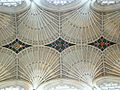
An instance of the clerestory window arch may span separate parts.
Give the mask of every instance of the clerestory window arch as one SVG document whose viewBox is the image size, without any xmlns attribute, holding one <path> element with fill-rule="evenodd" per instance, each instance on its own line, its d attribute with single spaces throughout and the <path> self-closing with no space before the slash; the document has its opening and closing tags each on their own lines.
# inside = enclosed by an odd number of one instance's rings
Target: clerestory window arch
<svg viewBox="0 0 120 90">
<path fill-rule="evenodd" d="M 25 1 L 23 0 L 0 0 L 0 6 L 6 6 L 10 7 L 11 6 L 16 6 L 20 5 Z"/>
<path fill-rule="evenodd" d="M 77 0 L 45 0 L 48 2 L 55 5 L 62 5 L 69 4 Z"/>
<path fill-rule="evenodd" d="M 1 90 L 25 90 L 23 87 L 19 86 L 9 86 L 1 88 L 0 89 Z"/>
<path fill-rule="evenodd" d="M 115 4 L 120 3 L 120 0 L 96 0 L 97 3 L 101 5 L 111 5 Z"/>
</svg>

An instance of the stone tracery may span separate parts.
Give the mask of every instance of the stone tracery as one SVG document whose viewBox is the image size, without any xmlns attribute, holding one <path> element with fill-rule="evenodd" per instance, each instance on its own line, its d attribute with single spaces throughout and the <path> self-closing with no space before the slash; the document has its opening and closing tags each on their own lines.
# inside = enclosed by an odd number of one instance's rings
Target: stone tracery
<svg viewBox="0 0 120 90">
<path fill-rule="evenodd" d="M 87 84 L 92 85 L 92 81 L 99 77 L 106 76 L 115 76 L 120 77 L 119 62 L 120 48 L 119 44 L 120 36 L 120 25 L 119 27 L 120 22 L 119 20 L 120 16 L 119 11 L 110 12 L 106 13 L 102 12 L 98 12 L 94 10 L 90 7 L 90 2 L 85 3 L 82 7 L 78 7 L 73 10 L 61 12 L 56 11 L 52 11 L 42 8 L 38 5 L 32 2 L 31 6 L 23 12 L 19 13 L 12 14 L 0 13 L 0 57 L 4 56 L 0 61 L 3 65 L 0 65 L 0 69 L 5 70 L 0 72 L 4 73 L 8 76 L 3 76 L 0 73 L 0 81 L 14 79 L 26 81 L 33 85 L 35 90 L 41 85 L 45 83 L 54 79 L 60 79 L 65 78 L 84 82 Z M 22 51 L 16 54 L 9 49 L 3 46 L 8 45 L 16 39 L 17 40 L 19 39 L 21 42 L 14 45 L 18 48 L 22 47 Z M 101 44 L 97 45 L 104 47 L 105 44 L 111 44 L 109 48 L 102 48 L 102 51 L 95 47 L 88 44 L 95 42 L 95 46 L 99 42 Z M 106 38 L 101 40 L 107 40 L 104 42 L 100 42 L 99 39 L 102 35 Z M 24 45 L 28 45 L 32 46 L 28 48 L 23 48 Z M 60 46 L 60 51 L 55 50 L 57 46 Z M 60 40 L 56 46 L 57 39 Z M 51 45 L 55 46 L 52 48 L 51 47 Z M 6 65 L 7 63 L 7 67 L 3 67 Z M 62 46 L 65 46 L 64 49 Z M 5 61 L 4 64 L 3 60 Z M 62 51 L 61 48 L 62 47 Z"/>
</svg>

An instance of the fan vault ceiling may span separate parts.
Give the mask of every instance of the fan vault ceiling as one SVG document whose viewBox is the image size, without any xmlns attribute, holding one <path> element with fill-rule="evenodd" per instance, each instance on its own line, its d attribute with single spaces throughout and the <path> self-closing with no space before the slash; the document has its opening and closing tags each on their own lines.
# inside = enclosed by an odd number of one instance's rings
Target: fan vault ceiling
<svg viewBox="0 0 120 90">
<path fill-rule="evenodd" d="M 83 82 L 91 86 L 94 80 L 101 77 L 110 76 L 115 76 L 120 78 L 120 20 L 120 10 L 108 12 L 103 12 L 97 11 L 91 8 L 90 0 L 80 7 L 76 8 L 72 10 L 64 11 L 51 11 L 41 7 L 34 2 L 32 2 L 30 6 L 24 11 L 10 14 L 6 13 L 0 12 L 0 66 L 0 81 L 18 80 L 22 80 L 28 82 L 36 89 L 42 84 L 51 80 L 58 79 L 68 79 L 75 80 L 79 82 Z M 102 36 L 102 41 L 101 39 Z"/>
</svg>

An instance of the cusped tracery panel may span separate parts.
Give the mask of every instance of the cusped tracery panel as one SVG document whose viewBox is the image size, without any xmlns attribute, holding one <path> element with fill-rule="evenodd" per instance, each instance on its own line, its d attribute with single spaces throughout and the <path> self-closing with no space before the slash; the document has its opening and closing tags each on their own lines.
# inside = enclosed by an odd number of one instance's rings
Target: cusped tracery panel
<svg viewBox="0 0 120 90">
<path fill-rule="evenodd" d="M 20 66 L 19 72 L 20 74 L 19 75 L 21 79 L 29 82 L 32 83 L 34 89 L 38 89 L 36 88 L 43 83 L 52 79 L 60 77 L 59 76 L 59 71 L 60 73 L 59 66 L 60 66 L 59 63 L 60 62 L 59 59 L 60 59 L 59 54 L 58 52 L 50 48 L 46 47 L 32 47 L 30 48 L 29 48 L 23 51 L 19 54 L 19 68 Z"/>
<path fill-rule="evenodd" d="M 17 19 L 18 17 L 18 32 L 19 36 L 18 34 L 19 39 L 21 39 L 21 40 L 30 44 L 37 45 L 45 44 L 49 43 L 53 41 L 57 38 L 58 38 L 59 34 L 58 31 L 59 33 L 58 29 L 59 31 L 59 26 L 57 25 L 59 25 L 58 21 L 59 23 L 58 18 L 59 20 L 57 13 L 47 11 L 47 10 L 41 8 L 32 2 L 31 7 L 27 10 L 19 15 L 18 15 Z"/>
<path fill-rule="evenodd" d="M 101 17 L 100 13 L 95 12 L 95 11 L 90 8 L 90 2 L 87 2 L 86 4 L 78 9 L 74 10 L 72 10 L 68 12 L 61 13 L 61 35 L 64 39 L 74 43 L 79 43 L 77 44 L 84 43 L 92 42 L 97 39 L 98 39 L 101 33 L 100 28 L 101 30 Z"/>
<path fill-rule="evenodd" d="M 11 80 L 12 79 L 16 79 L 17 75 L 16 77 L 16 58 L 15 55 L 16 57 L 15 52 L 14 54 L 11 50 L 4 48 L 0 47 L 0 81 Z"/>
<path fill-rule="evenodd" d="M 120 76 L 120 45 L 114 45 L 110 47 L 106 50 L 105 49 L 104 55 L 105 53 L 105 75 L 110 76 Z"/>
<path fill-rule="evenodd" d="M 0 45 L 4 45 L 11 42 L 11 41 L 15 39 L 16 35 L 14 34 L 16 33 L 15 29 L 15 25 L 14 22 L 15 24 L 14 20 L 14 16 L 2 13 L 0 13 Z"/>
<path fill-rule="evenodd" d="M 101 69 L 102 63 L 102 52 L 98 49 L 91 46 L 83 45 L 81 46 L 73 46 L 70 48 L 69 48 L 64 51 L 63 50 L 62 57 L 62 62 L 63 68 L 62 66 L 63 71 L 62 69 L 63 78 L 69 78 L 82 81 L 87 83 L 91 84 L 92 80 L 96 77 L 98 77 L 101 73 L 102 67 Z"/>
<path fill-rule="evenodd" d="M 104 35 L 108 40 L 118 43 L 120 43 L 120 15 L 119 11 L 113 11 L 115 12 L 107 13 L 104 15 Z"/>
</svg>

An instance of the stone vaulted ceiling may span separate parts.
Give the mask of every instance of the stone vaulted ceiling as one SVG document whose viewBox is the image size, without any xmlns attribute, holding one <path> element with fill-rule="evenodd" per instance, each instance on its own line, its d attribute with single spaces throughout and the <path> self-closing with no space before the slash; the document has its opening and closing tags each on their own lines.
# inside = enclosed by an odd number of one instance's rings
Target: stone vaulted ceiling
<svg viewBox="0 0 120 90">
<path fill-rule="evenodd" d="M 92 81 L 100 77 L 109 76 L 113 76 L 120 77 L 120 10 L 113 11 L 107 12 L 100 12 L 91 8 L 90 0 L 80 7 L 71 10 L 65 11 L 52 11 L 41 7 L 34 2 L 25 10 L 21 12 L 15 13 L 8 13 L 0 12 L 0 70 L 0 82 L 4 81 L 13 80 L 21 80 L 26 81 L 33 85 L 33 87 L 37 87 L 44 83 L 54 79 L 70 79 L 78 81 L 82 81 L 92 86 Z"/>
</svg>

